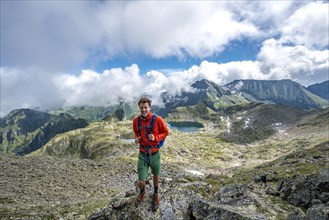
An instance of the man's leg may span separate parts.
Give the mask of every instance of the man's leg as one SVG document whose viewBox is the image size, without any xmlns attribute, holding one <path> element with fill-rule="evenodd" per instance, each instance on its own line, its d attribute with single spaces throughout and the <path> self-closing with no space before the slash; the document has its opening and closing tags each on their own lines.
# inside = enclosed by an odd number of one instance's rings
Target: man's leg
<svg viewBox="0 0 329 220">
<path fill-rule="evenodd" d="M 152 206 L 154 212 L 155 211 L 159 208 L 159 195 L 158 191 L 159 187 L 159 182 L 160 176 L 153 176 L 154 193 L 153 196 L 153 202 Z"/>
<path fill-rule="evenodd" d="M 153 195 L 152 207 L 153 211 L 156 211 L 159 207 L 159 189 L 160 171 L 161 164 L 160 161 L 160 152 L 159 152 L 153 156 L 152 159 L 151 167 L 153 176 L 154 194 Z"/>
<path fill-rule="evenodd" d="M 138 202 L 142 202 L 144 201 L 145 189 L 146 184 L 145 181 L 141 180 L 140 179 L 138 183 L 140 191 L 138 196 L 137 198 Z"/>
<path fill-rule="evenodd" d="M 159 182 L 160 176 L 157 176 L 153 175 L 153 179 L 154 193 L 157 194 L 158 194 Z"/>
<path fill-rule="evenodd" d="M 149 166 L 145 163 L 144 159 L 144 155 L 140 153 L 137 165 L 138 179 L 138 184 L 140 191 L 136 199 L 135 200 L 135 206 L 138 206 L 140 203 L 144 201 L 145 191 L 146 183 L 145 181 L 147 177 Z"/>
</svg>

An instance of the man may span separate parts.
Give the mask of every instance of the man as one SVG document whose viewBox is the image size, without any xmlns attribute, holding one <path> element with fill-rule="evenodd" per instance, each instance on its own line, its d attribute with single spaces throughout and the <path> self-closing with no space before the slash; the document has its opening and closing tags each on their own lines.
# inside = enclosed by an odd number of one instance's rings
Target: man
<svg viewBox="0 0 329 220">
<path fill-rule="evenodd" d="M 266 188 L 267 179 L 267 175 L 261 175 L 261 185 L 262 187 L 263 183 Z"/>
<path fill-rule="evenodd" d="M 153 176 L 153 180 L 154 190 L 152 204 L 153 211 L 157 210 L 159 206 L 159 192 L 160 166 L 160 150 L 158 146 L 159 142 L 165 138 L 169 133 L 169 131 L 164 120 L 160 116 L 156 116 L 154 122 L 153 129 L 150 128 L 151 124 L 152 115 L 151 110 L 151 100 L 146 97 L 142 97 L 138 103 L 141 115 L 134 118 L 133 123 L 133 127 L 135 139 L 135 143 L 140 145 L 139 150 L 139 154 L 137 166 L 138 176 L 138 183 L 140 190 L 140 192 L 135 201 L 135 205 L 137 206 L 144 201 L 145 192 L 146 180 L 148 172 L 150 166 Z"/>
</svg>

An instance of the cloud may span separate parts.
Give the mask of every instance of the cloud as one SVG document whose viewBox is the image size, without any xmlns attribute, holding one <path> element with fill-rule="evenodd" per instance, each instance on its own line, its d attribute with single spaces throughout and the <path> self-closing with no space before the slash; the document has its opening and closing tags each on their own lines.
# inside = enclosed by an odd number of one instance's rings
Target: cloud
<svg viewBox="0 0 329 220">
<path fill-rule="evenodd" d="M 79 76 L 67 74 L 61 74 L 55 83 L 58 89 L 61 93 L 63 97 L 66 97 L 64 104 L 64 106 L 84 105 L 104 105 L 118 102 L 118 98 L 123 98 L 127 101 L 131 101 L 135 98 L 136 94 L 141 94 L 144 84 L 143 78 L 140 74 L 138 66 L 134 64 L 134 65 L 124 68 L 126 69 L 116 68 L 106 70 L 102 73 L 98 73 L 92 70 L 83 70 Z"/>
<path fill-rule="evenodd" d="M 206 3 L 195 1 L 171 1 L 167 2 L 155 1 L 40 1 L 1 1 L 1 60 L 3 66 L 26 66 L 33 65 L 53 70 L 63 70 L 75 68 L 83 63 L 87 63 L 94 66 L 118 57 L 128 57 L 145 56 L 156 58 L 176 57 L 182 60 L 188 59 L 189 57 L 205 59 L 210 56 L 219 55 L 232 41 L 239 41 L 248 38 L 265 40 L 266 37 L 282 33 L 282 40 L 308 46 L 316 46 L 325 47 L 328 43 L 328 3 L 321 2 L 293 1 L 257 1 L 249 2 L 211 1 Z"/>
<path fill-rule="evenodd" d="M 1 79 L 1 102 L 0 108 L 1 116 L 7 113 L 11 110 L 18 108 L 39 108 L 46 109 L 57 106 L 61 106 L 65 103 L 65 98 L 60 93 L 55 83 L 53 83 L 57 80 L 56 75 L 50 74 L 41 70 L 37 68 L 31 68 L 25 69 L 0 67 Z"/>
<path fill-rule="evenodd" d="M 155 58 L 176 57 L 183 60 L 189 57 L 198 58 L 204 58 L 221 53 L 230 42 L 251 38 L 261 37 L 265 32 L 269 32 L 266 27 L 270 27 L 276 31 L 276 24 L 285 19 L 296 3 L 277 2 L 273 3 L 262 2 L 249 4 L 242 2 L 235 4 L 228 2 L 209 2 L 205 3 L 196 1 L 185 2 L 131 1 L 48 1 L 44 2 L 26 1 L 1 1 L 1 59 L 4 66 L 26 66 L 31 64 L 50 69 L 63 70 L 74 67 L 85 62 L 97 64 L 118 57 L 132 57 L 141 55 Z"/>
<path fill-rule="evenodd" d="M 133 51 L 141 51 L 153 57 L 158 58 L 171 56 L 184 57 L 187 55 L 194 57 L 205 57 L 222 51 L 225 45 L 232 40 L 240 38 L 244 36 L 251 36 L 256 35 L 258 31 L 251 22 L 243 20 L 239 21 L 234 19 L 234 14 L 227 9 L 223 3 L 213 2 L 209 2 L 205 4 L 201 2 L 132 2 L 126 6 L 127 20 L 124 27 L 125 37 L 129 49 Z"/>
<path fill-rule="evenodd" d="M 262 47 L 257 57 L 260 64 L 260 72 L 268 75 L 267 79 L 281 79 L 285 78 L 294 80 L 302 84 L 307 85 L 323 81 L 328 80 L 328 74 L 329 70 L 328 59 L 329 50 L 311 50 L 304 46 L 285 46 L 280 40 L 270 39 L 264 42 Z"/>
<path fill-rule="evenodd" d="M 328 3 L 318 2 L 312 2 L 307 5 L 296 10 L 288 19 L 284 21 L 282 29 L 282 34 L 281 41 L 291 43 L 295 45 L 302 45 L 306 46 L 310 48 L 324 48 L 328 46 L 329 38 L 329 19 L 328 10 L 329 6 Z"/>
<path fill-rule="evenodd" d="M 93 70 L 84 70 L 78 75 L 66 73 L 48 73 L 40 69 L 33 68 L 27 69 L 1 68 L 1 78 L 2 82 L 1 113 L 3 115 L 13 109 L 25 107 L 39 107 L 43 110 L 55 107 L 82 105 L 104 105 L 116 103 L 119 98 L 128 101 L 132 101 L 144 94 L 152 96 L 154 104 L 163 105 L 160 95 L 165 91 L 172 95 L 177 95 L 184 91 L 192 91 L 190 85 L 197 80 L 208 79 L 220 85 L 224 85 L 236 79 L 250 79 L 267 80 L 292 79 L 306 86 L 311 84 L 328 80 L 329 65 L 328 60 L 328 50 L 317 51 L 308 49 L 304 46 L 285 46 L 280 40 L 270 39 L 264 42 L 256 61 L 237 61 L 220 64 L 213 62 L 203 61 L 199 66 L 195 65 L 186 70 L 182 70 L 164 74 L 160 71 L 152 70 L 143 75 L 139 70 L 138 65 L 134 64 L 125 68 L 112 68 L 99 73 Z"/>
<path fill-rule="evenodd" d="M 242 1 L 238 3 L 229 1 L 211 1 L 206 3 L 195 1 L 171 1 L 167 2 L 151 1 L 1 1 L 1 68 L 1 116 L 13 109 L 25 107 L 39 107 L 43 110 L 55 107 L 78 105 L 104 105 L 115 102 L 120 98 L 131 101 L 143 94 L 151 94 L 155 104 L 161 104 L 160 94 L 166 91 L 173 95 L 186 91 L 191 91 L 190 85 L 197 80 L 207 79 L 223 85 L 237 79 L 292 79 L 306 86 L 311 84 L 328 80 L 329 65 L 328 36 L 328 3 L 319 1 L 315 2 L 301 1 Z M 263 42 L 255 60 L 245 60 L 223 63 L 206 61 L 225 51 L 225 48 L 233 42 L 241 41 L 245 39 L 255 39 L 259 42 Z M 157 59 L 168 57 L 176 57 L 183 62 L 191 57 L 203 60 L 200 64 L 178 70 L 173 69 L 153 70 L 143 73 L 133 58 L 146 56 Z M 134 64 L 121 68 L 113 68 L 98 72 L 92 69 L 79 70 L 77 74 L 73 74 L 71 69 L 80 69 L 82 63 L 96 64 L 120 57 L 129 58 Z"/>
<path fill-rule="evenodd" d="M 260 32 L 260 36 L 264 37 L 274 35 L 280 32 L 280 27 L 285 20 L 297 9 L 307 3 L 299 1 L 241 1 L 238 3 L 234 1 L 227 1 L 226 3 L 230 11 L 234 12 L 235 19 L 239 20 L 243 19 L 253 24 Z"/>
<path fill-rule="evenodd" d="M 72 1 L 65 2 L 65 4 L 54 1 L 39 2 L 31 1 L 1 1 L 1 54 L 2 65 L 13 66 L 26 66 L 33 65 L 50 69 L 65 68 L 74 66 L 79 64 L 87 57 L 87 48 L 91 47 L 99 40 L 101 35 L 95 25 L 94 20 L 89 18 L 90 14 L 86 13 L 89 9 L 86 0 L 79 3 Z M 93 14 L 93 9 L 91 8 L 90 12 Z"/>
</svg>

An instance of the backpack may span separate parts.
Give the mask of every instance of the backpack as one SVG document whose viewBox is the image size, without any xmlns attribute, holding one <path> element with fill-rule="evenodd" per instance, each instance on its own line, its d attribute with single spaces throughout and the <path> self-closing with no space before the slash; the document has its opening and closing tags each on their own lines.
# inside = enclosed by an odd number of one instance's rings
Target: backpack
<svg viewBox="0 0 329 220">
<path fill-rule="evenodd" d="M 145 127 L 148 128 L 149 128 L 149 134 L 153 134 L 153 129 L 155 120 L 157 116 L 156 114 L 153 114 L 151 119 L 150 126 Z M 141 116 L 138 116 L 138 136 L 140 136 L 140 129 L 142 129 L 141 124 Z M 164 145 L 165 139 L 165 138 L 159 142 L 157 146 L 160 148 Z"/>
</svg>

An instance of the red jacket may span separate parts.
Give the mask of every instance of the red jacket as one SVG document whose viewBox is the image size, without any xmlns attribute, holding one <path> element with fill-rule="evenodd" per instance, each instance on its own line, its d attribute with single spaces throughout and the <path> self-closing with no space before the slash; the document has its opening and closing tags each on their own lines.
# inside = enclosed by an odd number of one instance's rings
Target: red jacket
<svg viewBox="0 0 329 220">
<path fill-rule="evenodd" d="M 166 138 L 169 133 L 169 130 L 165 122 L 162 117 L 158 116 L 157 116 L 154 122 L 153 133 L 154 137 L 155 135 L 155 140 L 151 142 L 148 138 L 149 131 L 145 131 L 148 130 L 144 128 L 140 129 L 140 142 L 139 144 L 143 146 L 157 146 L 159 142 L 165 138 Z M 144 120 L 142 116 L 141 119 L 141 127 L 148 126 L 150 126 L 151 120 L 153 114 L 150 112 L 147 118 L 145 119 Z M 138 138 L 138 116 L 133 119 L 133 127 L 135 139 Z M 158 148 L 152 148 L 151 154 L 156 152 L 160 149 Z M 144 148 L 140 148 L 140 152 L 144 152 Z"/>
</svg>

